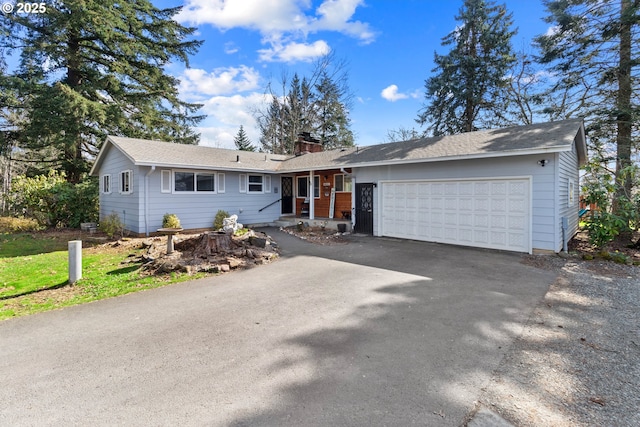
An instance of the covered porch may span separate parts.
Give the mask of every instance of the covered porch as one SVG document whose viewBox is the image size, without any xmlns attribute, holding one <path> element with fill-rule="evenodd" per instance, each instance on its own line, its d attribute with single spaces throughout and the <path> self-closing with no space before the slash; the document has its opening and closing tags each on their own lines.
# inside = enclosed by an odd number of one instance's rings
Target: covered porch
<svg viewBox="0 0 640 427">
<path fill-rule="evenodd" d="M 300 221 L 308 222 L 312 226 L 316 221 L 319 225 L 324 222 L 329 227 L 337 229 L 337 224 L 342 223 L 347 224 L 350 230 L 353 214 L 352 208 L 353 204 L 351 169 L 331 169 L 329 170 L 315 170 L 294 173 L 290 175 L 281 177 L 283 190 L 282 201 L 281 221 L 290 221 L 296 223 Z"/>
</svg>

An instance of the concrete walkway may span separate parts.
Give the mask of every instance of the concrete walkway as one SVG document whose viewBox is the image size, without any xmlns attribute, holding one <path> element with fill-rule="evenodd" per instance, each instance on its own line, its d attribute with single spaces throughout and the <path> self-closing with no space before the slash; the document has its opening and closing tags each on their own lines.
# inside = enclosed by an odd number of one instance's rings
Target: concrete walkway
<svg viewBox="0 0 640 427">
<path fill-rule="evenodd" d="M 0 323 L 0 425 L 206 425 L 221 426 L 262 425 L 329 425 L 333 426 L 408 425 L 459 426 L 527 317 L 555 277 L 551 273 L 521 265 L 517 254 L 369 237 L 353 237 L 350 245 L 322 246 L 306 243 L 272 229 L 271 233 L 283 249 L 282 259 L 261 267 Z"/>
</svg>

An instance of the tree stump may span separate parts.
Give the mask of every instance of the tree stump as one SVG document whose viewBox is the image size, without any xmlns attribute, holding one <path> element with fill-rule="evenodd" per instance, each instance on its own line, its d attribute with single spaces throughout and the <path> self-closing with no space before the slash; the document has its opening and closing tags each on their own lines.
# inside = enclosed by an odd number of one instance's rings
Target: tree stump
<svg viewBox="0 0 640 427">
<path fill-rule="evenodd" d="M 214 232 L 205 232 L 202 236 L 199 246 L 196 250 L 196 252 L 204 253 L 207 257 L 215 253 L 226 252 L 231 250 L 232 235 L 230 234 Z"/>
</svg>

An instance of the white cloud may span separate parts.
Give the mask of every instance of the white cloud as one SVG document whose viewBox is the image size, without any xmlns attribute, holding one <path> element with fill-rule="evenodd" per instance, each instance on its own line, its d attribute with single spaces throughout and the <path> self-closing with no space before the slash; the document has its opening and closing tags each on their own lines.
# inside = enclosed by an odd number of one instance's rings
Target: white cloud
<svg viewBox="0 0 640 427">
<path fill-rule="evenodd" d="M 257 30 L 263 33 L 269 33 L 273 31 L 290 31 L 298 29 L 304 26 L 306 18 L 300 8 L 300 1 L 294 0 L 187 0 L 180 14 L 176 17 L 178 21 L 191 23 L 196 25 L 209 24 L 223 30 L 239 27 Z M 301 3 L 308 6 L 308 0 Z"/>
<path fill-rule="evenodd" d="M 381 97 L 389 101 L 394 102 L 399 100 L 408 98 L 409 95 L 402 93 L 398 93 L 398 85 L 393 84 L 381 90 Z"/>
<path fill-rule="evenodd" d="M 235 43 L 231 42 L 226 42 L 224 46 L 224 52 L 228 54 L 233 54 L 238 52 L 239 50 L 239 48 Z"/>
<path fill-rule="evenodd" d="M 238 67 L 225 67 L 217 68 L 210 72 L 200 69 L 185 69 L 180 77 L 181 82 L 179 87 L 180 93 L 189 98 L 196 96 L 207 95 L 220 95 L 254 90 L 259 87 L 260 75 L 255 69 L 245 66 Z"/>
<path fill-rule="evenodd" d="M 260 55 L 260 60 L 270 62 L 278 61 L 290 63 L 300 61 L 309 62 L 330 52 L 330 48 L 326 42 L 322 40 L 319 40 L 311 44 L 291 42 L 291 43 L 284 45 L 276 43 L 269 49 L 262 49 L 258 51 Z"/>
<path fill-rule="evenodd" d="M 327 43 L 323 41 L 312 43 L 306 42 L 307 34 L 323 31 L 334 31 L 354 37 L 364 43 L 370 43 L 375 39 L 375 33 L 367 23 L 351 20 L 358 7 L 364 5 L 364 0 L 325 0 L 313 11 L 311 0 L 186 0 L 184 7 L 177 17 L 179 21 L 195 25 L 210 24 L 222 30 L 234 28 L 244 28 L 260 32 L 263 36 L 262 43 L 271 45 L 270 49 L 261 50 L 260 55 L 268 60 L 280 60 L 290 62 L 297 59 L 308 60 L 308 52 L 287 54 L 287 50 L 294 51 L 303 47 L 317 49 L 321 47 L 328 50 L 328 46 L 319 46 L 318 43 Z M 282 49 L 286 50 L 280 55 Z"/>
<path fill-rule="evenodd" d="M 349 21 L 354 14 L 357 8 L 365 3 L 361 0 L 327 0 L 318 7 L 316 11 L 320 18 L 310 23 L 310 27 L 317 31 L 328 30 L 338 31 L 359 39 L 366 43 L 372 42 L 375 37 L 375 33 L 370 28 L 368 24 L 357 21 Z"/>
<path fill-rule="evenodd" d="M 213 146 L 223 148 L 236 148 L 233 140 L 241 124 L 252 143 L 257 146 L 259 138 L 259 131 L 253 115 L 253 111 L 266 105 L 265 94 L 253 92 L 246 95 L 220 96 L 215 96 L 200 102 L 203 104 L 202 110 L 207 116 L 198 129 L 201 134 L 201 145 Z"/>
</svg>

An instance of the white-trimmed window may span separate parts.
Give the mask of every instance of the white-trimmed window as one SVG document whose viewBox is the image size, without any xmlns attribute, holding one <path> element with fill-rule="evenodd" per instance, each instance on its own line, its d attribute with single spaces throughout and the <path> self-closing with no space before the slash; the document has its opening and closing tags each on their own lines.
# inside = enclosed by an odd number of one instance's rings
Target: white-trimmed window
<svg viewBox="0 0 640 427">
<path fill-rule="evenodd" d="M 110 194 L 111 192 L 111 175 L 109 174 L 104 174 L 106 175 L 102 175 L 100 183 L 101 185 L 101 192 L 104 194 Z"/>
<path fill-rule="evenodd" d="M 225 193 L 225 183 L 226 185 L 225 178 L 225 174 L 223 173 L 218 173 L 217 175 L 218 181 L 218 185 L 217 189 L 218 193 Z"/>
<path fill-rule="evenodd" d="M 239 177 L 239 192 L 242 193 L 246 193 L 247 191 L 247 175 L 245 174 L 240 174 Z"/>
<path fill-rule="evenodd" d="M 215 193 L 215 173 L 208 173 L 181 171 L 174 171 L 174 193 L 202 192 L 209 193 Z"/>
<path fill-rule="evenodd" d="M 264 179 L 263 175 L 253 175 L 249 174 L 248 177 L 248 193 L 263 193 L 264 191 Z"/>
<path fill-rule="evenodd" d="M 171 191 L 171 171 L 169 170 L 162 170 L 161 173 L 161 192 L 164 193 L 170 193 Z"/>
<path fill-rule="evenodd" d="M 309 178 L 306 176 L 297 176 L 297 198 L 307 198 L 309 194 Z M 320 198 L 320 176 L 315 174 L 314 179 L 314 186 L 313 184 L 314 192 L 314 198 Z"/>
<path fill-rule="evenodd" d="M 335 174 L 334 177 L 334 187 L 336 192 L 352 192 L 352 180 L 350 175 L 344 174 Z"/>
<path fill-rule="evenodd" d="M 567 199 L 568 204 L 570 207 L 574 205 L 575 195 L 575 183 L 573 179 L 569 179 L 568 181 L 568 185 L 567 190 L 568 190 Z"/>
<path fill-rule="evenodd" d="M 123 194 L 131 194 L 133 191 L 132 175 L 132 171 L 130 170 L 120 171 L 120 193 Z"/>
</svg>

